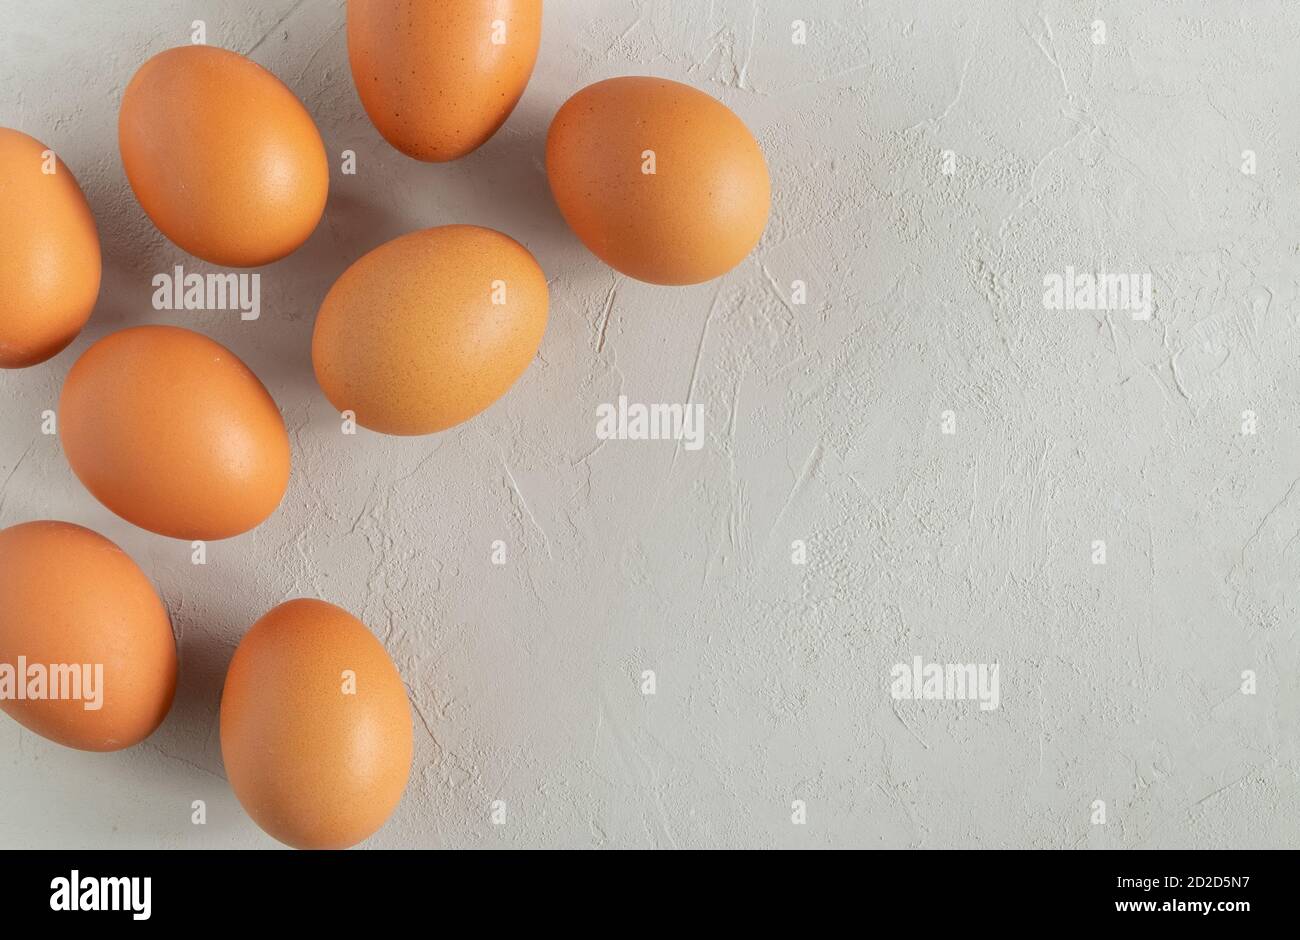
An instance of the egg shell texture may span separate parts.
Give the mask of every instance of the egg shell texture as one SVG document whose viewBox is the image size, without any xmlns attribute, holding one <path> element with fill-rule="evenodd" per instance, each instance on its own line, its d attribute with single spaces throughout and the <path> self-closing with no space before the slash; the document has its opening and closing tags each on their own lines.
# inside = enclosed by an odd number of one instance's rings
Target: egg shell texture
<svg viewBox="0 0 1300 940">
<path fill-rule="evenodd" d="M 526 88 L 538 55 L 543 6 L 540 0 L 458 0 L 452 3 L 423 0 L 349 0 L 347 14 L 348 52 L 354 82 L 363 105 L 373 124 L 391 145 L 413 158 L 433 162 L 449 161 L 465 155 L 486 142 L 508 118 Z"/>
<path fill-rule="evenodd" d="M 441 431 L 476 415 L 506 393 L 535 357 L 547 322 L 548 292 L 545 276 L 530 253 L 516 241 L 496 231 L 473 226 L 453 225 L 409 233 L 372 250 L 347 269 L 329 291 L 318 314 L 313 337 L 313 362 L 320 387 L 339 411 L 352 410 L 363 427 L 404 436 Z"/>
<path fill-rule="evenodd" d="M 572 229 L 594 254 L 619 271 L 645 282 L 670 285 L 694 284 L 718 277 L 737 265 L 757 244 L 765 228 L 770 205 L 770 181 L 761 149 L 744 123 L 721 102 L 690 86 L 661 78 L 621 77 L 598 82 L 579 91 L 560 108 L 552 122 L 546 142 L 546 172 L 557 206 Z"/>
<path fill-rule="evenodd" d="M 43 362 L 64 349 L 82 329 L 92 313 L 100 288 L 101 270 L 100 242 L 91 210 L 72 172 L 43 143 L 18 131 L 0 127 L 0 368 L 23 368 Z"/>
<path fill-rule="evenodd" d="M 118 515 L 143 528 L 175 538 L 209 540 L 227 538 L 254 528 L 275 510 L 286 491 L 290 468 L 290 449 L 284 422 L 274 401 L 256 376 L 229 350 L 199 333 L 171 326 L 141 326 L 113 333 L 92 345 L 72 367 L 60 397 L 58 425 L 64 451 L 74 472 L 96 498 Z"/>
<path fill-rule="evenodd" d="M 89 687 L 80 688 L 81 699 L 0 699 L 0 708 L 28 729 L 62 745 L 89 751 L 112 751 L 138 744 L 158 727 L 170 709 L 176 684 L 177 655 L 168 613 L 149 579 L 126 553 L 109 540 L 88 529 L 65 522 L 43 521 L 22 524 L 0 531 L 0 662 L 16 669 L 21 655 L 28 665 L 103 667 L 98 709 L 84 707 L 96 698 Z"/>
<path fill-rule="evenodd" d="M 135 74 L 124 93 L 119 116 L 119 145 L 127 178 L 142 207 L 162 233 L 184 250 L 214 264 L 245 267 L 267 264 L 290 254 L 310 236 L 322 216 L 328 193 L 328 166 L 322 139 L 306 108 L 275 75 L 240 54 L 213 47 L 193 45 L 166 50 L 147 61 Z"/>
<path fill-rule="evenodd" d="M 320 600 L 300 599 L 283 603 L 261 618 L 243 638 L 229 666 L 220 709 L 221 748 L 229 782 L 242 805 L 264 832 L 295 848 L 347 848 L 376 833 L 399 803 L 409 776 L 413 750 L 411 712 L 402 678 L 381 643 L 350 613 Z M 354 694 L 347 694 L 350 675 Z"/>
</svg>

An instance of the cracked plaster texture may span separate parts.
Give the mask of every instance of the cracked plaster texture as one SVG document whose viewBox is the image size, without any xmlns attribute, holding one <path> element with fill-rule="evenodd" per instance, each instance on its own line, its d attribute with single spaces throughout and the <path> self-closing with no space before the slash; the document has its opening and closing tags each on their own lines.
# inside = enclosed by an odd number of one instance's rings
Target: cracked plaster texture
<svg viewBox="0 0 1300 940">
<path fill-rule="evenodd" d="M 65 750 L 0 719 L 0 847 L 270 847 L 224 781 L 216 719 L 225 666 L 247 626 L 281 600 L 314 595 L 349 608 L 383 640 L 409 685 L 417 748 L 407 795 L 372 847 L 1276 847 L 1300 845 L 1300 580 L 1300 198 L 1297 90 L 1300 8 L 1284 1 L 772 0 L 547 2 L 538 68 L 514 116 L 481 150 L 453 164 L 421 165 L 387 146 L 368 121 L 351 86 L 341 0 L 0 1 L 0 120 L 53 146 L 78 176 L 98 220 L 106 267 L 94 319 L 70 349 L 38 368 L 0 373 L 0 526 L 53 517 L 88 525 L 121 544 L 159 585 L 178 633 L 182 675 L 173 714 L 146 744 L 109 756 Z M 186 41 L 197 18 L 213 44 L 248 53 L 284 80 L 314 114 L 334 166 L 326 218 L 301 251 L 262 271 L 262 316 L 152 310 L 150 278 L 173 268 L 215 270 L 171 246 L 146 219 L 126 184 L 115 140 L 121 90 L 147 56 Z M 263 379 L 286 416 L 295 470 L 281 510 L 249 535 L 209 545 L 207 566 L 192 566 L 189 546 L 136 530 L 93 501 L 39 425 L 76 356 L 105 333 L 143 322 L 181 323 L 227 344 Z M 454 221 L 488 225 L 523 241 L 550 278 L 551 320 L 536 362 L 506 398 L 469 423 L 431 438 L 346 437 L 312 377 L 308 345 L 315 311 L 334 278 L 360 254 L 405 231 Z M 542 162 L 545 131 L 558 105 L 586 83 L 628 73 L 684 80 L 723 100 L 755 131 L 772 170 L 773 213 L 761 245 L 727 277 L 683 290 L 640 284 L 603 267 L 566 228 L 549 196 Z M 891 699 L 889 667 L 912 660 L 1000 664 L 1001 708 Z M 1043 309 L 1043 276 L 1069 267 L 1152 274 L 1154 315 Z M 595 408 L 623 394 L 638 402 L 701 402 L 705 446 L 595 439 Z M 342 150 L 357 152 L 357 175 L 337 172 Z M 1258 694 L 1240 693 L 1243 669 L 1257 672 Z M 192 800 L 206 801 L 207 825 L 191 825 Z M 791 564 L 792 541 L 807 543 L 807 565 Z M 1089 824 L 1096 799 L 1107 801 L 1106 825 Z M 1091 564 L 1093 541 L 1107 542 L 1107 564 Z M 490 563 L 493 541 L 507 544 L 507 565 Z M 791 43 L 795 19 L 807 22 L 807 45 Z M 641 694 L 644 669 L 655 670 L 657 694 Z M 791 824 L 793 801 L 806 802 L 807 824 Z"/>
</svg>

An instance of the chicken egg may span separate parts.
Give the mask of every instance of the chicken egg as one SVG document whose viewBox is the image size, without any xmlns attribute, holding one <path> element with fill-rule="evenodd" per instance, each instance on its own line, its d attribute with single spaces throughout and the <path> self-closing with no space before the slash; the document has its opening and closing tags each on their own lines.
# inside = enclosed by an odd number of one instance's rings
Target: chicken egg
<svg viewBox="0 0 1300 940">
<path fill-rule="evenodd" d="M 177 676 L 176 648 L 168 613 L 148 577 L 120 547 L 92 530 L 63 521 L 36 521 L 0 530 L 0 708 L 29 730 L 68 747 L 91 751 L 114 751 L 140 743 L 160 725 L 171 707 Z"/>
<path fill-rule="evenodd" d="M 176 327 L 153 325 L 125 329 L 97 341 L 78 359 L 67 376 L 59 401 L 58 426 L 65 455 L 78 478 L 101 503 L 123 518 L 149 531 L 184 540 L 215 540 L 235 536 L 258 525 L 276 509 L 286 491 L 290 469 L 290 447 L 283 420 L 274 400 L 247 366 L 225 347 L 196 332 Z"/>
<path fill-rule="evenodd" d="M 762 152 L 745 124 L 721 102 L 690 86 L 661 78 L 621 77 L 598 82 L 577 92 L 560 108 L 552 122 L 546 142 L 546 172 L 556 203 L 571 228 L 594 254 L 620 272 L 646 282 L 669 285 L 693 284 L 717 278 L 739 264 L 758 242 L 767 223 L 771 185 Z"/>
<path fill-rule="evenodd" d="M 254 624 L 239 645 L 229 667 L 220 706 L 220 745 L 229 782 L 242 806 L 263 830 L 286 845 L 305 849 L 346 848 L 365 840 L 380 828 L 399 803 L 409 776 L 413 750 L 411 711 L 402 679 L 385 649 L 361 622 L 341 608 L 319 600 L 298 599 L 279 605 Z"/>
<path fill-rule="evenodd" d="M 0 368 L 22 368 L 45 361 L 67 347 L 88 321 L 99 293 L 101 273 L 100 245 L 93 216 L 78 183 L 66 165 L 40 141 L 18 131 L 0 127 Z"/>
<path fill-rule="evenodd" d="M 311 234 L 322 216 L 328 192 L 329 168 L 320 134 L 305 107 L 275 75 L 240 54 L 204 45 L 188 45 L 161 52 L 142 65 L 124 91 L 119 116 L 119 145 L 127 178 L 141 206 L 160 231 L 183 250 L 217 265 L 248 267 L 269 264 L 295 251 Z"/>
<path fill-rule="evenodd" d="M 325 298 L 314 326 L 312 356 L 317 380 L 336 409 L 353 412 L 359 425 L 394 435 L 421 435 L 443 430 L 475 416 L 505 394 L 535 357 L 547 323 L 548 291 L 545 276 L 532 255 L 520 243 L 494 230 L 462 224 L 413 232 L 386 243 L 360 258 L 340 276 Z"/>
<path fill-rule="evenodd" d="M 371 121 L 390 144 L 407 155 L 423 161 L 440 162 L 460 158 L 486 142 L 509 117 L 529 81 L 540 46 L 542 0 L 462 0 L 432 3 L 427 0 L 348 0 L 347 31 L 349 61 L 358 94 Z"/>
</svg>

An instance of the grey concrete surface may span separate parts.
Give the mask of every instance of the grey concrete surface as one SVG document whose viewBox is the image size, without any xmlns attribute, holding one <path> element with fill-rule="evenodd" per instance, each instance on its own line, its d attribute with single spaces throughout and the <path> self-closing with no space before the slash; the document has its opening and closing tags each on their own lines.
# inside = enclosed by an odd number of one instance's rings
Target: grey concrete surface
<svg viewBox="0 0 1300 940">
<path fill-rule="evenodd" d="M 486 147 L 453 165 L 420 165 L 388 147 L 369 123 L 351 86 L 340 1 L 0 2 L 0 122 L 42 138 L 76 171 L 97 216 L 106 260 L 102 296 L 88 330 L 50 364 L 0 375 L 0 527 L 43 517 L 84 523 L 122 544 L 157 582 L 172 612 L 182 654 L 180 691 L 171 717 L 145 745 L 109 756 L 63 750 L 0 718 L 0 847 L 274 847 L 240 809 L 223 778 L 216 717 L 225 667 L 244 629 L 282 599 L 314 595 L 351 609 L 386 643 L 411 690 L 417 755 L 405 801 L 369 847 L 1279 847 L 1300 845 L 1300 424 L 1300 123 L 1297 106 L 1300 6 L 1280 0 L 872 0 L 578 0 L 547 3 L 540 63 L 517 112 Z M 210 271 L 158 235 L 128 190 L 116 145 L 116 105 L 133 70 L 152 53 L 188 41 L 194 19 L 206 20 L 209 43 L 245 52 L 283 78 L 315 115 L 335 167 L 326 219 L 301 251 L 262 272 L 262 316 L 153 310 L 151 277 L 176 265 Z M 294 475 L 282 509 L 254 533 L 210 546 L 207 566 L 191 565 L 189 546 L 133 529 L 86 494 L 39 423 L 76 356 L 103 334 L 141 322 L 183 323 L 226 343 L 258 373 L 281 406 L 293 439 Z M 315 310 L 334 278 L 361 253 L 405 231 L 454 221 L 498 227 L 530 247 L 551 280 L 552 317 L 536 363 L 510 394 L 478 419 L 434 438 L 346 437 L 312 377 L 308 347 Z M 603 267 L 567 229 L 549 197 L 541 157 L 550 116 L 580 86 L 621 73 L 682 79 L 720 98 L 753 128 L 771 165 L 774 213 L 759 248 L 726 278 L 683 290 L 640 285 Z M 596 439 L 596 408 L 623 395 L 633 402 L 702 404 L 704 444 Z M 998 704 L 895 698 L 894 664 L 998 664 Z M 1047 309 L 1044 279 L 1068 270 L 1151 276 L 1151 310 Z M 356 176 L 336 172 L 345 149 L 358 155 Z"/>
</svg>

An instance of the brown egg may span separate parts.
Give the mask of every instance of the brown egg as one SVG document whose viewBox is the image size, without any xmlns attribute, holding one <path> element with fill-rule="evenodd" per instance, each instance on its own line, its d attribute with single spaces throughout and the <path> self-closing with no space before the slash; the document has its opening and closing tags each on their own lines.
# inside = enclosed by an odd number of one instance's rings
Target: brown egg
<svg viewBox="0 0 1300 940">
<path fill-rule="evenodd" d="M 719 101 L 689 86 L 661 78 L 623 77 L 598 82 L 579 91 L 560 108 L 551 125 L 546 144 L 546 166 L 551 189 L 564 219 L 593 253 L 620 272 L 649 283 L 673 285 L 693 284 L 716 278 L 737 265 L 755 247 L 766 225 L 770 200 L 769 178 L 764 158 L 755 139 L 740 119 Z"/>
<path fill-rule="evenodd" d="M 44 144 L 16 130 L 0 128 L 0 368 L 22 368 L 42 362 L 59 353 L 75 338 L 90 317 L 98 295 L 101 273 L 100 246 L 93 216 L 73 174 Z"/>
<path fill-rule="evenodd" d="M 309 237 L 321 218 L 328 192 L 328 166 L 322 140 L 311 116 L 290 90 L 271 73 L 242 55 L 201 44 L 170 49 L 151 58 L 139 69 L 124 92 L 119 117 L 119 144 L 126 174 L 140 204 L 159 229 L 180 248 L 213 264 L 244 267 L 267 264 L 290 254 Z"/>
<path fill-rule="evenodd" d="M 409 776 L 413 750 L 411 713 L 402 679 L 383 646 L 359 620 L 340 608 L 319 600 L 299 599 L 279 605 L 259 620 L 242 640 L 229 667 L 220 708 L 221 747 L 228 779 L 242 806 L 266 833 L 295 848 L 347 848 L 369 837 L 381 827 L 399 803 Z"/>
<path fill-rule="evenodd" d="M 409 233 L 372 250 L 347 269 L 328 292 L 316 320 L 312 351 L 316 377 L 327 398 L 341 411 L 353 411 L 359 424 L 392 435 L 421 435 L 443 430 L 474 416 L 502 396 L 527 368 L 538 349 L 547 321 L 548 291 L 545 276 L 530 253 L 516 241 L 492 229 L 455 225 Z"/>
<path fill-rule="evenodd" d="M 347 12 L 348 53 L 355 86 L 371 121 L 390 144 L 407 155 L 425 161 L 442 162 L 462 157 L 487 141 L 508 118 L 527 85 L 537 57 L 542 22 L 542 0 L 461 0 L 435 3 L 424 0 L 349 0 Z"/>
<path fill-rule="evenodd" d="M 68 747 L 92 751 L 114 751 L 139 743 L 158 727 L 172 706 L 177 667 L 175 643 L 166 609 L 148 578 L 118 546 L 91 530 L 65 522 L 38 521 L 0 530 L 0 708 L 29 730 Z"/>
<path fill-rule="evenodd" d="M 74 365 L 65 382 L 59 404 L 58 426 L 65 453 L 74 472 L 97 499 L 124 519 L 156 533 L 185 540 L 214 540 L 234 536 L 255 527 L 275 510 L 287 489 L 291 449 L 279 408 L 255 375 L 227 348 L 193 331 L 167 326 L 142 326 L 113 333 L 92 345 Z"/>
</svg>

